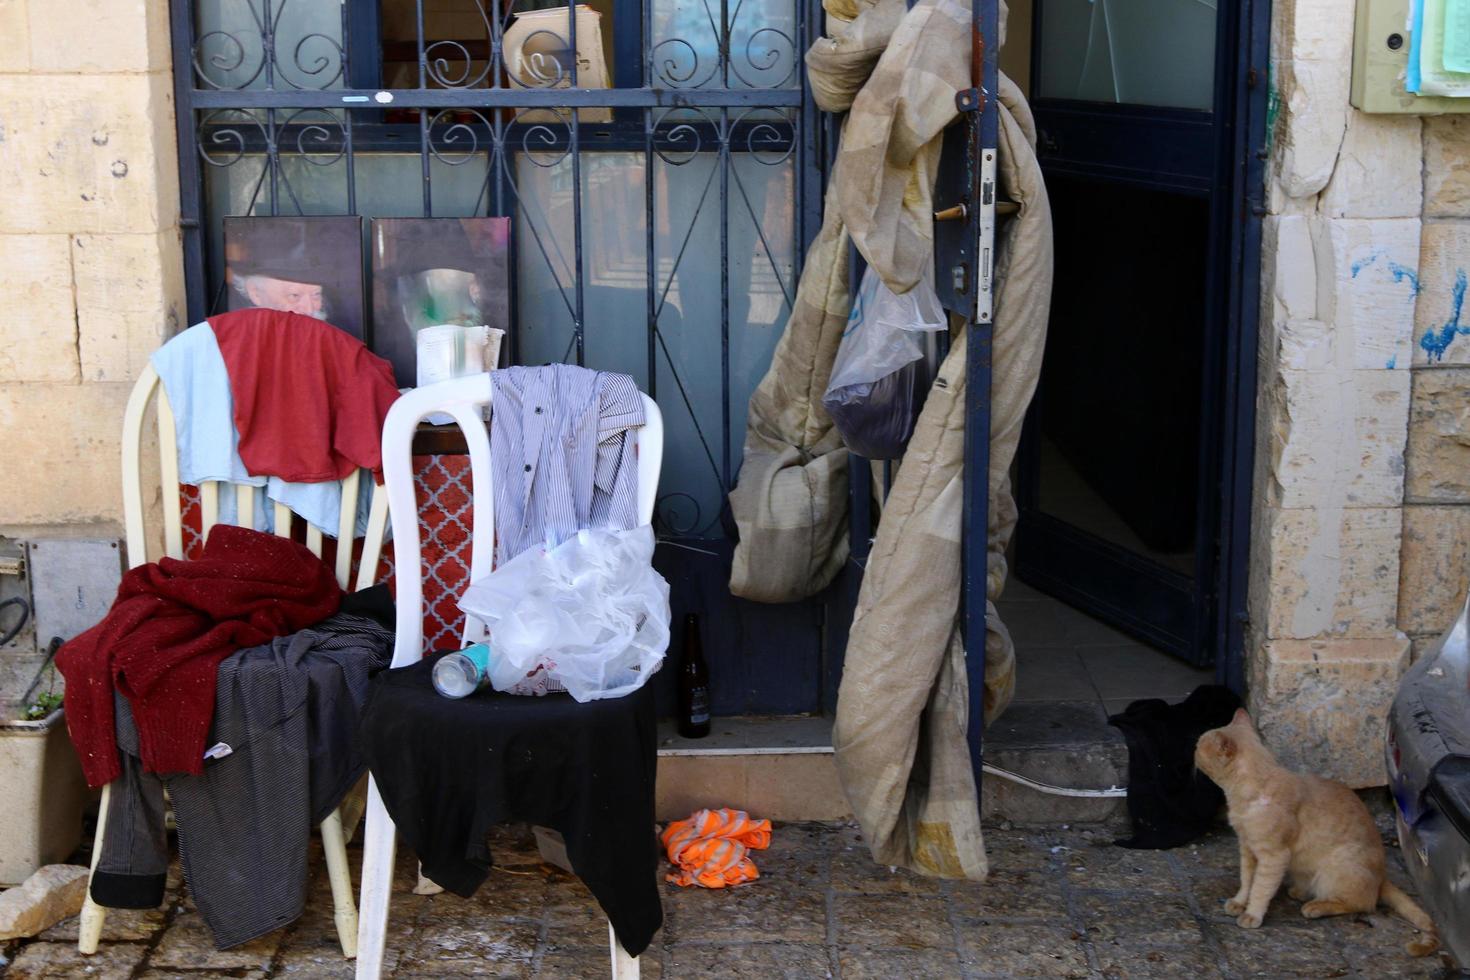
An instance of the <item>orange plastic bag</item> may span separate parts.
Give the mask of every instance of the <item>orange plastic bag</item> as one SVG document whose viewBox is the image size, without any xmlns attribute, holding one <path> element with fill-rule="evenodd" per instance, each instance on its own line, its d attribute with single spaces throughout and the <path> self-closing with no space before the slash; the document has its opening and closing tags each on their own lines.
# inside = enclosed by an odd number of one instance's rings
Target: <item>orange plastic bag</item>
<svg viewBox="0 0 1470 980">
<path fill-rule="evenodd" d="M 699 810 L 688 819 L 673 822 L 665 830 L 661 839 L 669 860 L 677 869 L 666 875 L 666 880 L 677 885 L 719 888 L 747 883 L 757 879 L 760 875 L 748 852 L 769 847 L 771 835 L 771 821 L 753 819 L 744 811 L 723 808 L 715 810 Z"/>
</svg>

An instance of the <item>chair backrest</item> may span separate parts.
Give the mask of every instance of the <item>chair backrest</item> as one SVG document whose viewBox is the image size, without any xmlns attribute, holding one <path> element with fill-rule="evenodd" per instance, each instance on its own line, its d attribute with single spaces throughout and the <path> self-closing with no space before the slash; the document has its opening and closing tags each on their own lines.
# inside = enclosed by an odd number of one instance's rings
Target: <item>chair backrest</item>
<svg viewBox="0 0 1470 980">
<path fill-rule="evenodd" d="M 155 403 L 160 462 L 159 484 L 162 494 L 164 555 L 184 558 L 182 513 L 175 418 L 160 378 L 151 365 L 145 368 L 132 391 L 125 410 L 122 452 L 124 518 L 129 567 L 140 565 L 148 561 L 142 465 L 142 445 L 149 403 Z M 248 526 L 256 508 L 256 494 L 265 494 L 265 488 L 218 481 L 204 481 L 200 487 L 201 533 L 205 536 L 218 521 L 220 493 L 235 494 L 237 523 Z M 341 481 L 342 502 L 335 562 L 336 577 L 342 588 L 349 589 L 361 470 Z M 387 520 L 387 496 L 383 487 L 375 486 L 355 588 L 360 589 L 374 584 Z M 280 536 L 290 536 L 293 514 L 285 505 L 274 504 L 273 531 Z M 306 542 L 313 554 L 322 555 L 323 533 L 308 523 Z"/>
<path fill-rule="evenodd" d="M 494 541 L 494 501 L 489 435 L 482 410 L 492 402 L 493 390 L 489 372 L 416 388 L 400 397 L 388 412 L 383 434 L 384 485 L 392 527 L 396 589 L 397 632 L 393 667 L 405 666 L 422 659 L 423 625 L 420 525 L 411 461 L 413 436 L 421 420 L 431 413 L 449 414 L 464 433 L 470 457 L 473 522 L 469 583 L 474 583 L 493 569 Z M 633 432 L 637 464 L 637 514 L 640 525 L 652 522 L 663 453 L 663 422 L 657 403 L 642 393 L 646 424 Z M 486 625 L 475 617 L 467 616 L 463 637 L 466 645 L 487 639 Z"/>
</svg>

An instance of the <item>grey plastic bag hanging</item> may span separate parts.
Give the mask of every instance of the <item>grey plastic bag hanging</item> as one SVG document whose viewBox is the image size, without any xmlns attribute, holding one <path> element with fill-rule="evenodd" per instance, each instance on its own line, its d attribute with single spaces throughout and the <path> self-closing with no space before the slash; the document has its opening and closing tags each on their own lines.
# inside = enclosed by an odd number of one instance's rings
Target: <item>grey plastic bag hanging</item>
<svg viewBox="0 0 1470 980">
<path fill-rule="evenodd" d="M 895 459 L 901 457 L 917 419 L 930 378 L 925 352 L 934 350 L 933 336 L 948 324 L 932 284 L 926 278 L 904 295 L 893 294 L 870 267 L 864 275 L 837 353 L 823 404 L 851 452 L 871 459 Z"/>
</svg>

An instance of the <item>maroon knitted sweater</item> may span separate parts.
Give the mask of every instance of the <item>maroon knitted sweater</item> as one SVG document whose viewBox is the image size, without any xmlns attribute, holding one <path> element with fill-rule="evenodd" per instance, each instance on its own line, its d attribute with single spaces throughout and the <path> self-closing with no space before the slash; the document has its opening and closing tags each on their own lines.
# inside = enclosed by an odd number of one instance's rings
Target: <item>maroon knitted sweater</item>
<svg viewBox="0 0 1470 980">
<path fill-rule="evenodd" d="M 65 707 L 68 727 L 90 786 L 101 786 L 121 774 L 114 728 L 114 689 L 128 697 L 137 723 L 142 760 L 147 771 L 202 774 L 205 743 L 212 720 L 217 663 L 235 652 L 299 630 L 336 613 L 343 595 L 330 568 L 302 545 L 281 537 L 227 524 L 214 527 L 198 561 L 165 559 L 128 570 L 112 607 L 101 623 L 62 646 L 55 661 L 66 680 Z"/>
</svg>

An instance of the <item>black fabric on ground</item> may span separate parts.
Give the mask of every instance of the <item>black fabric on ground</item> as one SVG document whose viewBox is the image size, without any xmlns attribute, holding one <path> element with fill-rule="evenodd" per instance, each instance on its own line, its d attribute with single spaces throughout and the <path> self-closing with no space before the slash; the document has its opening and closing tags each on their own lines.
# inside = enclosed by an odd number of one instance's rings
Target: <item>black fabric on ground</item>
<svg viewBox="0 0 1470 980">
<path fill-rule="evenodd" d="M 550 827 L 562 833 L 572 867 L 602 906 L 626 952 L 637 957 L 646 948 L 663 921 L 657 878 L 658 852 L 654 821 L 656 753 L 656 720 L 652 690 L 648 685 L 623 698 L 577 703 L 568 694 L 522 697 L 487 691 L 459 700 L 443 698 L 431 686 L 431 671 L 441 652 L 408 667 L 386 671 L 375 678 L 364 713 L 362 742 L 373 776 L 400 837 L 418 855 L 425 877 L 466 898 L 485 881 L 492 863 L 485 836 L 496 823 L 515 821 Z"/>
<path fill-rule="evenodd" d="M 1225 799 L 1222 791 L 1209 778 L 1195 770 L 1194 753 L 1200 735 L 1229 723 L 1242 702 L 1233 691 L 1218 685 L 1202 685 L 1181 702 L 1172 705 L 1160 699 L 1135 700 L 1123 712 L 1109 717 L 1109 723 L 1122 731 L 1129 751 L 1129 777 L 1127 801 L 1134 836 L 1114 842 L 1120 846 L 1138 849 L 1168 849 L 1193 841 L 1209 829 Z"/>
</svg>

